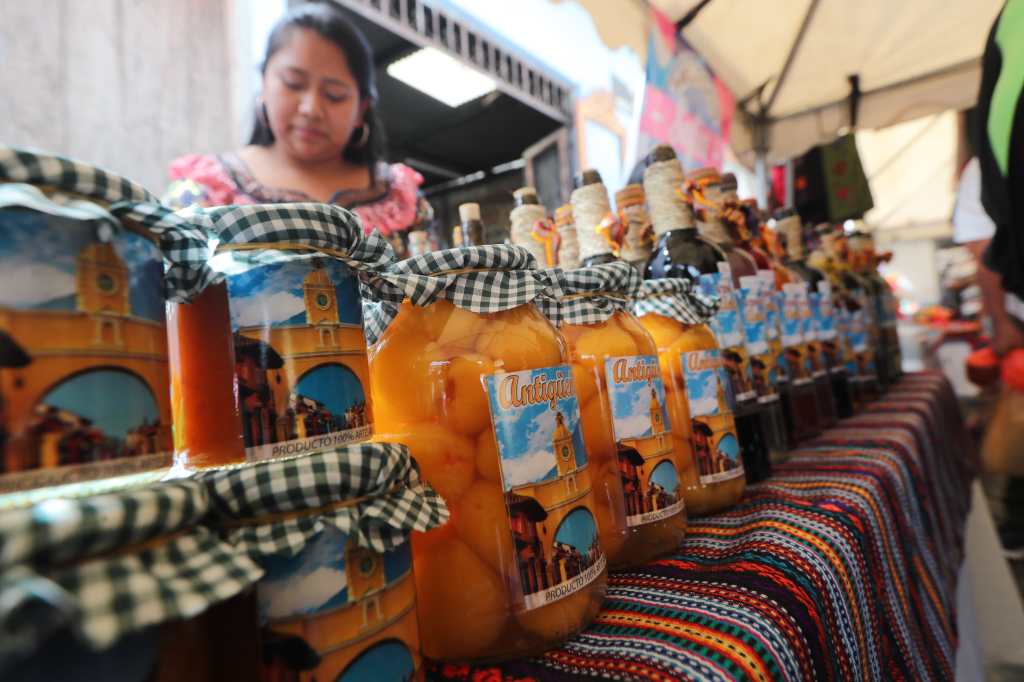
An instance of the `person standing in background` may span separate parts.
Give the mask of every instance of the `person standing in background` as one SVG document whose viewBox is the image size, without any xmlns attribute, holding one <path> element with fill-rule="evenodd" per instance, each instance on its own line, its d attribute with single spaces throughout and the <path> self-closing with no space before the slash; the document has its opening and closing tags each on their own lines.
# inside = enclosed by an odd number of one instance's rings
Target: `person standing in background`
<svg viewBox="0 0 1024 682">
<path fill-rule="evenodd" d="M 982 62 L 982 76 L 977 105 L 978 114 L 974 133 L 979 165 L 981 202 L 994 227 L 990 240 L 984 250 L 983 266 L 979 268 L 979 278 L 986 304 L 992 317 L 994 350 L 1000 355 L 1024 346 L 1024 105 L 1021 101 L 1024 90 L 1024 0 L 1007 0 L 988 36 Z M 1007 557 L 1024 559 L 1024 479 L 1010 476 L 1004 497 L 1005 519 L 998 530 Z M 991 292 L 986 293 L 986 278 Z"/>
<path fill-rule="evenodd" d="M 351 209 L 359 216 L 366 231 L 378 230 L 390 240 L 400 258 L 405 256 L 408 229 L 430 222 L 433 215 L 430 206 L 418 193 L 424 178 L 408 165 L 385 163 L 385 133 L 376 109 L 377 95 L 372 52 L 366 40 L 333 2 L 323 1 L 297 5 L 276 24 L 269 35 L 262 66 L 262 89 L 257 103 L 252 134 L 248 145 L 236 151 L 222 154 L 188 154 L 170 164 L 171 184 L 164 198 L 172 207 L 320 201 Z"/>
</svg>

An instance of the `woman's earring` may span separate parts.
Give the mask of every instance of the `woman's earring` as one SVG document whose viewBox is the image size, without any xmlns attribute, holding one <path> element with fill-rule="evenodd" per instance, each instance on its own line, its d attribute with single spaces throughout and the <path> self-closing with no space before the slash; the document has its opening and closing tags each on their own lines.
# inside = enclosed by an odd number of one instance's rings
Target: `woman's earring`
<svg viewBox="0 0 1024 682">
<path fill-rule="evenodd" d="M 269 118 L 265 102 L 261 100 L 259 103 L 259 114 L 261 122 L 265 127 L 269 128 Z"/>
<path fill-rule="evenodd" d="M 360 149 L 364 148 L 367 144 L 369 140 L 370 129 L 368 124 L 364 123 L 361 126 L 361 133 L 359 137 L 356 141 L 354 145 L 355 148 Z"/>
</svg>

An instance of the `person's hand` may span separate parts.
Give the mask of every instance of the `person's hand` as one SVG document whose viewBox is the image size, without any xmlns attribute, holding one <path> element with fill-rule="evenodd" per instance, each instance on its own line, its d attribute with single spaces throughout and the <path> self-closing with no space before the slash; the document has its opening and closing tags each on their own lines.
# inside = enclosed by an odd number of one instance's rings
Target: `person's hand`
<svg viewBox="0 0 1024 682">
<path fill-rule="evenodd" d="M 1024 348 L 1024 335 L 1019 326 L 1009 319 L 1004 319 L 999 321 L 994 321 L 994 329 L 993 348 L 998 356 L 1003 356 L 1015 348 Z"/>
</svg>

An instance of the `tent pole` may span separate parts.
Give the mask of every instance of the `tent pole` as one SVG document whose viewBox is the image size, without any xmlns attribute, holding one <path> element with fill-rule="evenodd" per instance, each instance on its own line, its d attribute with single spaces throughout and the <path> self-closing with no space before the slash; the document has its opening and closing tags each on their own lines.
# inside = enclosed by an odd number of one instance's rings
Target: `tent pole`
<svg viewBox="0 0 1024 682">
<path fill-rule="evenodd" d="M 769 148 L 768 141 L 768 132 L 769 118 L 762 107 L 759 113 L 751 117 L 751 121 L 755 154 L 755 171 L 757 179 L 757 188 L 756 197 L 759 205 L 767 209 L 770 184 L 770 180 L 768 176 L 768 164 L 767 157 Z"/>
</svg>

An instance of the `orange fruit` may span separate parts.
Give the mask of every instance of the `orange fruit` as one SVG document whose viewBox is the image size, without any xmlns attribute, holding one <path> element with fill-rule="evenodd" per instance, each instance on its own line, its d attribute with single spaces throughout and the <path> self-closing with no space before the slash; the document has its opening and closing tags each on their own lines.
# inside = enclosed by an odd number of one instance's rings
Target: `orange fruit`
<svg viewBox="0 0 1024 682">
<path fill-rule="evenodd" d="M 476 435 L 486 428 L 490 427 L 491 421 L 489 401 L 482 378 L 494 373 L 494 364 L 487 358 L 477 354 L 473 354 L 453 358 L 446 367 L 443 400 L 443 421 L 451 430 L 464 435 Z"/>
<path fill-rule="evenodd" d="M 414 566 L 417 600 L 417 609 L 423 653 L 429 657 L 445 660 L 456 660 L 478 658 L 486 655 L 499 636 L 509 616 L 506 589 L 498 575 L 463 542 L 455 539 L 436 545 L 429 554 L 418 555 Z"/>
<path fill-rule="evenodd" d="M 457 504 L 459 511 L 457 515 L 456 528 L 461 540 L 474 550 L 476 554 L 500 575 L 517 575 L 515 564 L 514 550 L 505 497 L 499 484 L 478 479 L 461 498 Z"/>
<path fill-rule="evenodd" d="M 501 463 L 499 458 L 495 436 L 491 429 L 486 429 L 478 435 L 476 447 L 476 473 L 485 480 L 500 483 L 502 479 L 501 474 Z"/>
<path fill-rule="evenodd" d="M 473 441 L 452 432 L 440 425 L 432 422 L 397 423 L 391 432 L 376 434 L 374 440 L 381 442 L 403 443 L 409 448 L 412 455 L 419 465 L 423 476 L 449 504 L 459 499 L 469 487 L 475 477 L 475 450 Z"/>
</svg>

